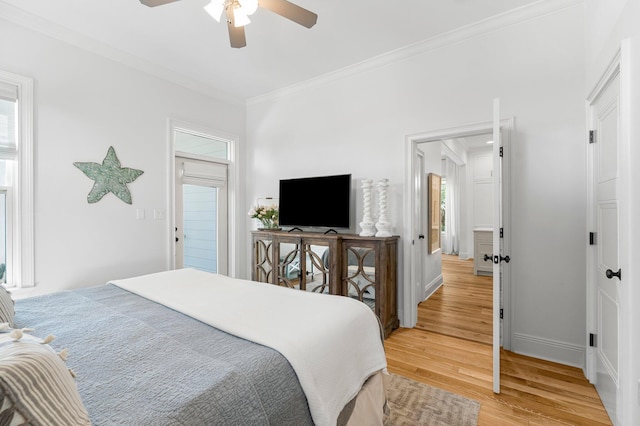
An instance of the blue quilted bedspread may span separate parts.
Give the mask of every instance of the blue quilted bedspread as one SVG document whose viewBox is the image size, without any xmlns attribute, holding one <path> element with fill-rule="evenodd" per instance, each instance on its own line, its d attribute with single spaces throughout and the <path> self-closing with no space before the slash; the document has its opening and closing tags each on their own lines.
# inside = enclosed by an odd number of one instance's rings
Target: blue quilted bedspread
<svg viewBox="0 0 640 426">
<path fill-rule="evenodd" d="M 16 301 L 16 327 L 29 327 L 36 330 L 31 334 L 42 337 L 52 333 L 57 338 L 51 345 L 57 350 L 69 348 L 67 365 L 75 371 L 80 394 L 94 425 L 313 425 L 304 394 L 293 370 L 285 358 L 277 351 L 233 336 L 158 304 L 111 285 L 56 293 Z"/>
</svg>

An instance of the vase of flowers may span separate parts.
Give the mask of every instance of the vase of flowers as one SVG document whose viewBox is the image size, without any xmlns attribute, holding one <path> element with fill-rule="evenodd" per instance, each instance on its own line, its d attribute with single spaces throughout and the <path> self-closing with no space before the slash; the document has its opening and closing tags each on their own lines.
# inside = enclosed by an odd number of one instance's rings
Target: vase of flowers
<svg viewBox="0 0 640 426">
<path fill-rule="evenodd" d="M 258 229 L 279 229 L 279 223 L 278 206 L 276 205 L 267 206 L 263 205 L 256 205 L 250 209 L 249 213 L 248 213 L 251 218 L 258 219 L 261 223 L 263 227 Z"/>
</svg>

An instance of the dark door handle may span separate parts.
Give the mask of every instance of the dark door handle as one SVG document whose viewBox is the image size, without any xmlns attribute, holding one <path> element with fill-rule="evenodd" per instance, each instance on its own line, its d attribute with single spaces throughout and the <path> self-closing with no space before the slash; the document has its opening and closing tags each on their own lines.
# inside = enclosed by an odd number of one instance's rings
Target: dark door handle
<svg viewBox="0 0 640 426">
<path fill-rule="evenodd" d="M 490 255 L 486 254 L 484 256 L 484 261 L 491 261 L 492 259 L 492 257 Z"/>
<path fill-rule="evenodd" d="M 421 234 L 417 237 L 420 239 L 424 239 L 426 237 L 422 234 Z"/>
<path fill-rule="evenodd" d="M 177 237 L 175 237 L 175 241 L 178 242 L 179 240 L 179 238 Z"/>
<path fill-rule="evenodd" d="M 510 261 L 510 256 L 508 256 L 508 255 L 504 257 L 501 255 L 499 256 L 497 255 L 493 257 L 493 262 L 494 264 L 498 264 L 503 261 L 507 263 L 511 262 Z"/>
<path fill-rule="evenodd" d="M 621 279 L 621 270 L 620 268 L 617 272 L 613 272 L 611 269 L 607 269 L 605 273 L 606 277 L 609 279 L 613 279 L 613 277 L 617 277 L 620 281 Z"/>
</svg>

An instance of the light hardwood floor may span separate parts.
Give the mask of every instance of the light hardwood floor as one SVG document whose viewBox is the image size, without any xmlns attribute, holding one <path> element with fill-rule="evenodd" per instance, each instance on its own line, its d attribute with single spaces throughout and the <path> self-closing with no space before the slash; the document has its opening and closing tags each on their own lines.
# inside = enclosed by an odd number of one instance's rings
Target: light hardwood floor
<svg viewBox="0 0 640 426">
<path fill-rule="evenodd" d="M 468 264 L 456 265 L 457 257 L 443 256 L 444 291 L 449 284 L 462 288 L 465 282 L 469 283 L 468 293 L 457 302 L 454 297 L 439 295 L 440 303 L 423 303 L 419 310 L 419 323 L 423 329 L 399 329 L 392 333 L 385 342 L 389 371 L 462 395 L 480 402 L 481 406 L 478 425 L 611 425 L 610 421 L 594 388 L 584 377 L 582 370 L 505 351 L 501 352 L 501 394 L 494 394 L 492 390 L 492 346 L 482 342 L 491 332 L 491 282 L 485 286 L 486 278 L 474 276 Z M 461 325 L 459 330 L 449 325 L 453 323 Z"/>
</svg>

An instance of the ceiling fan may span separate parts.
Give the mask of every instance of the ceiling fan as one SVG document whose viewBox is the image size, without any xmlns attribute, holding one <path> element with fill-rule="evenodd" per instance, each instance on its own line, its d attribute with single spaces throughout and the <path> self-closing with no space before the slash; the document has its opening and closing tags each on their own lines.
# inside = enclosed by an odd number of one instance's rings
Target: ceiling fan
<svg viewBox="0 0 640 426">
<path fill-rule="evenodd" d="M 219 22 L 224 11 L 228 25 L 231 48 L 240 48 L 246 46 L 246 40 L 244 26 L 250 22 L 248 16 L 252 14 L 257 10 L 258 6 L 269 10 L 279 15 L 308 28 L 313 27 L 317 21 L 317 14 L 294 4 L 286 0 L 212 0 L 210 4 L 205 6 L 205 10 Z M 180 0 L 138 0 L 143 4 L 150 7 L 155 7 L 174 2 Z"/>
</svg>

